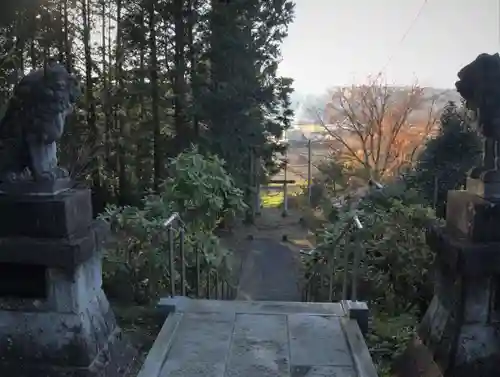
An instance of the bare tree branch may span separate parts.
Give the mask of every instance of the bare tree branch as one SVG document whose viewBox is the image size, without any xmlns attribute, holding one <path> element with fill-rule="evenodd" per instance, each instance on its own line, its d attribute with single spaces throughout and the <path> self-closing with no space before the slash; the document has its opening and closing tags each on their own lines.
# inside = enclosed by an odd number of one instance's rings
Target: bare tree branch
<svg viewBox="0 0 500 377">
<path fill-rule="evenodd" d="M 402 167 L 411 164 L 428 137 L 437 125 L 436 98 L 426 98 L 424 90 L 416 85 L 406 88 L 391 88 L 378 78 L 367 85 L 340 89 L 332 95 L 331 99 L 321 118 L 319 110 L 315 110 L 316 117 L 329 136 L 338 143 L 344 157 L 365 169 L 368 177 L 378 180 L 398 173 Z"/>
</svg>

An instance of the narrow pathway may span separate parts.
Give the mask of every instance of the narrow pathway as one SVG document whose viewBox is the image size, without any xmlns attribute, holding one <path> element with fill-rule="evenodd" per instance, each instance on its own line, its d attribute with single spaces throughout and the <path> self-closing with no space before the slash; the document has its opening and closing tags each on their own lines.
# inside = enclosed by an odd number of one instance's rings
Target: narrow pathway
<svg viewBox="0 0 500 377">
<path fill-rule="evenodd" d="M 279 241 L 278 234 L 300 235 L 294 230 L 285 233 L 282 227 L 271 233 L 271 227 L 261 227 L 257 233 L 261 236 L 249 242 L 237 237 L 237 250 L 241 257 L 242 263 L 237 300 L 199 300 L 172 298 L 161 299 L 160 304 L 171 312 L 137 377 L 378 377 L 360 331 L 355 321 L 347 318 L 340 303 L 301 303 L 299 264 L 293 247 Z"/>
<path fill-rule="evenodd" d="M 296 259 L 294 255 L 294 251 L 285 245 L 272 239 L 260 238 L 247 243 L 245 250 L 245 258 L 243 262 L 237 298 L 237 300 L 268 301 L 301 301 L 299 270 Z"/>
</svg>

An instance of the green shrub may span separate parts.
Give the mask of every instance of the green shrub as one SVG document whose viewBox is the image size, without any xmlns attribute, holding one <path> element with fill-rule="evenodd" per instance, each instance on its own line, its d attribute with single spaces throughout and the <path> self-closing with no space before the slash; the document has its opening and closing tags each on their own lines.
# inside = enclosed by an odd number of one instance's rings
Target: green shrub
<svg viewBox="0 0 500 377">
<path fill-rule="evenodd" d="M 406 188 L 403 182 L 395 182 L 381 190 L 372 190 L 360 201 L 356 209 L 351 209 L 347 204 L 341 208 L 330 210 L 329 222 L 317 232 L 317 254 L 306 266 L 309 276 L 314 272 L 324 274 L 322 279 L 315 278 L 316 301 L 325 301 L 329 299 L 330 287 L 329 276 L 333 276 L 332 286 L 333 290 L 332 299 L 336 301 L 341 299 L 342 294 L 346 255 L 350 258 L 347 274 L 352 274 L 354 252 L 360 252 L 360 260 L 358 272 L 358 299 L 368 302 L 374 316 L 368 341 L 374 361 L 379 367 L 380 376 L 386 376 L 394 359 L 407 344 L 432 297 L 433 287 L 429 272 L 434 257 L 425 241 L 425 230 L 430 224 L 438 222 L 432 209 L 422 204 L 422 200 L 416 191 Z M 362 230 L 355 228 L 351 225 L 354 214 L 358 216 L 363 226 Z"/>
<path fill-rule="evenodd" d="M 370 329 L 366 339 L 370 353 L 376 364 L 379 373 L 379 377 L 391 377 L 392 362 L 402 355 L 410 341 L 415 333 L 418 318 L 410 313 L 404 313 L 397 316 L 390 316 L 384 313 L 375 313 L 371 322 Z"/>
<path fill-rule="evenodd" d="M 432 221 L 436 221 L 432 209 L 420 204 L 418 197 L 414 192 L 388 188 L 380 192 L 374 191 L 361 200 L 356 210 L 351 210 L 347 207 L 331 211 L 329 218 L 330 222 L 318 231 L 318 251 L 335 265 L 335 275 L 338 279 L 333 286 L 336 290 L 334 296 L 339 297 L 343 274 L 345 254 L 353 255 L 355 250 L 362 255 L 358 273 L 361 298 L 367 300 L 373 306 L 382 306 L 385 312 L 395 314 L 413 309 L 415 307 L 425 307 L 433 294 L 428 275 L 433 257 L 425 242 L 425 229 Z M 349 236 L 339 236 L 352 220 L 354 215 L 358 216 L 363 225 L 363 229 L 351 229 Z"/>
<path fill-rule="evenodd" d="M 166 219 L 175 212 L 179 213 L 185 232 L 185 257 L 187 273 L 193 275 L 196 262 L 196 252 L 200 252 L 204 277 L 209 271 L 214 270 L 229 275 L 230 252 L 222 247 L 213 232 L 225 216 L 240 214 L 245 208 L 242 191 L 238 189 L 224 168 L 224 162 L 215 156 L 199 154 L 195 147 L 171 160 L 168 167 L 169 177 L 161 186 L 161 193 L 144 198 L 142 207 L 109 207 L 103 217 L 112 225 L 113 237 L 105 252 L 104 277 L 104 285 L 111 296 L 125 296 L 139 302 L 149 301 L 168 290 L 172 281 L 178 286 L 181 261 L 176 259 L 176 276 L 170 276 L 167 232 L 163 224 Z M 179 242 L 178 227 L 174 229 L 175 243 Z M 195 287 L 188 286 L 188 292 Z"/>
<path fill-rule="evenodd" d="M 440 133 L 436 137 L 429 140 L 419 157 L 414 170 L 408 175 L 407 180 L 419 190 L 424 198 L 431 204 L 436 206 L 436 214 L 444 219 L 446 207 L 447 191 L 459 189 L 464 185 L 467 173 L 475 166 L 480 165 L 482 153 L 482 140 L 477 131 L 470 125 L 463 108 L 451 103 L 445 109 L 440 119 L 441 127 Z"/>
</svg>

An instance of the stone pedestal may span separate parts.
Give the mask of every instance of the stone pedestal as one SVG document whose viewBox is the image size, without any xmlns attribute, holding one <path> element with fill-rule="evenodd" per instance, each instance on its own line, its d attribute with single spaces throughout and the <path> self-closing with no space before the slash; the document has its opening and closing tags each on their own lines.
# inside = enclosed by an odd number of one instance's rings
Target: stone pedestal
<svg viewBox="0 0 500 377">
<path fill-rule="evenodd" d="M 471 192 L 465 191 L 451 191 L 448 196 L 446 226 L 441 228 L 436 227 L 429 230 L 426 241 L 435 253 L 435 291 L 433 299 L 423 319 L 418 331 L 418 337 L 410 346 L 397 367 L 399 377 L 432 377 L 436 376 L 457 377 L 495 377 L 500 376 L 500 207 L 497 203 L 482 198 Z"/>
<path fill-rule="evenodd" d="M 100 246 L 107 232 L 106 224 L 92 220 L 91 199 L 89 189 L 66 190 L 56 195 L 35 196 L 25 195 L 0 195 L 0 377 L 111 377 L 122 376 L 134 355 L 117 324 L 101 286 L 102 280 Z"/>
</svg>

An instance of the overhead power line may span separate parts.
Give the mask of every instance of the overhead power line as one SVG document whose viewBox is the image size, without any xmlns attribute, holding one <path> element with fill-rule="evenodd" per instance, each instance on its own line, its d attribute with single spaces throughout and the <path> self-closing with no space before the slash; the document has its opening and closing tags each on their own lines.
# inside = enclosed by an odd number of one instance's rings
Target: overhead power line
<svg viewBox="0 0 500 377">
<path fill-rule="evenodd" d="M 396 55 L 399 49 L 403 44 L 411 32 L 413 28 L 414 27 L 421 16 L 425 8 L 429 1 L 430 0 L 424 0 L 415 16 L 398 43 L 396 48 L 393 52 L 389 57 L 388 60 L 379 72 L 376 77 L 380 77 L 385 71 Z M 500 35 L 499 33 L 499 37 L 500 39 Z"/>
</svg>

